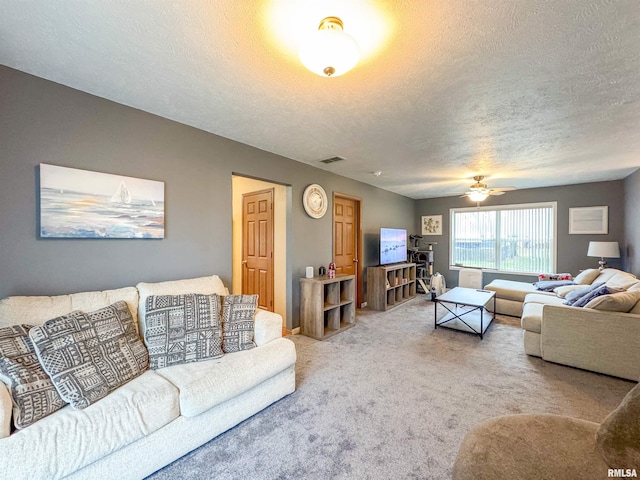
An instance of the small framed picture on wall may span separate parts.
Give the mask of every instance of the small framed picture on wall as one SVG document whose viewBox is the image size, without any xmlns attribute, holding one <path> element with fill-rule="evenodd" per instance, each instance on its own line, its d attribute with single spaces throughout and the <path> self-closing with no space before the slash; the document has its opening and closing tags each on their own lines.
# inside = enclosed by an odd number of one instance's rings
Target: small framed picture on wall
<svg viewBox="0 0 640 480">
<path fill-rule="evenodd" d="M 428 216 L 422 216 L 422 222 L 421 235 L 442 235 L 442 215 L 430 215 Z"/>
</svg>

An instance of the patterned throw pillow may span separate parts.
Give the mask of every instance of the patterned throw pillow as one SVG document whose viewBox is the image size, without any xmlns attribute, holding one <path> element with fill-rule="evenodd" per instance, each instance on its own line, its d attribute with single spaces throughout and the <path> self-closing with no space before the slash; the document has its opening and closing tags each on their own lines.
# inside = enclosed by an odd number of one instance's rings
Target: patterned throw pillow
<svg viewBox="0 0 640 480">
<path fill-rule="evenodd" d="M 47 321 L 41 326 L 32 328 L 29 333 L 42 367 L 48 373 L 61 397 L 76 409 L 82 409 L 104 397 L 109 393 L 144 372 L 148 367 L 148 352 L 137 333 L 131 313 L 125 301 L 120 301 L 102 309 L 89 313 L 78 311 Z"/>
<path fill-rule="evenodd" d="M 545 274 L 538 274 L 538 280 L 539 282 L 544 281 L 553 281 L 568 280 L 572 280 L 572 275 L 569 273 L 556 273 L 558 274 L 551 273 L 547 273 Z"/>
<path fill-rule="evenodd" d="M 149 351 L 151 369 L 156 369 L 184 363 L 201 361 L 221 357 L 223 353 L 222 348 L 222 331 L 220 321 L 220 297 L 216 295 L 186 294 L 188 295 L 169 295 L 149 296 L 146 300 L 145 329 L 144 338 Z"/>
<path fill-rule="evenodd" d="M 0 328 L 0 379 L 8 386 L 13 402 L 13 419 L 16 429 L 22 429 L 58 410 L 66 405 L 56 390 L 50 378 L 42 368 L 37 357 L 33 345 L 27 333 L 32 327 L 28 325 L 17 325 L 8 327 Z"/>
<path fill-rule="evenodd" d="M 253 340 L 254 334 L 254 317 L 258 302 L 258 295 L 228 295 L 223 297 L 222 319 L 223 339 L 223 352 L 229 353 L 252 349 L 257 346 Z"/>
</svg>

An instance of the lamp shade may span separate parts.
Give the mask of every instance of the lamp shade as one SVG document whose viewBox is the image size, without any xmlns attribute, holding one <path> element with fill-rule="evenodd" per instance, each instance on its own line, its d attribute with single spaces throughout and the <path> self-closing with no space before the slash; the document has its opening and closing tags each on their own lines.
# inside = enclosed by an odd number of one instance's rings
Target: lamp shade
<svg viewBox="0 0 640 480">
<path fill-rule="evenodd" d="M 320 23 L 320 28 L 301 42 L 299 50 L 299 57 L 304 66 L 318 75 L 326 77 L 334 77 L 344 74 L 356 65 L 360 55 L 357 43 L 350 35 L 343 31 L 342 22 L 337 17 L 328 17 Z"/>
<path fill-rule="evenodd" d="M 600 242 L 591 241 L 589 244 L 587 256 L 593 257 L 608 258 L 619 258 L 620 254 L 618 242 Z"/>
</svg>

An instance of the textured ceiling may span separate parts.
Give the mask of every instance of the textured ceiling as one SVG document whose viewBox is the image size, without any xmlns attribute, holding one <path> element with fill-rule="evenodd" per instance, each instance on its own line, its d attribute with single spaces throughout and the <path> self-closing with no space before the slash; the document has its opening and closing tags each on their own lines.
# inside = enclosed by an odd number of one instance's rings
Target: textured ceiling
<svg viewBox="0 0 640 480">
<path fill-rule="evenodd" d="M 526 188 L 619 179 L 640 168 L 640 2 L 636 0 L 459 0 L 455 1 L 279 0 L 268 1 L 176 0 L 0 0 L 0 63 L 68 86 L 414 198 L 446 196 L 466 191 L 474 174 L 486 174 L 489 187 L 512 186 Z M 314 30 L 322 17 L 336 14 L 360 44 L 363 57 L 355 69 L 341 77 L 326 79 L 308 72 L 297 59 L 297 43 L 304 30 Z M 347 161 L 324 165 L 320 160 L 338 155 Z"/>
</svg>

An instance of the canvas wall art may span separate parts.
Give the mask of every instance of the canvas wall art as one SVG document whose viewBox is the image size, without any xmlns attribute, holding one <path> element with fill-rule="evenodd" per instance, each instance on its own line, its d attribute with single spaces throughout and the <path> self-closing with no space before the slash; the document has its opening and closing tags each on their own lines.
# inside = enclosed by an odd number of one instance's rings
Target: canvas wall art
<svg viewBox="0 0 640 480">
<path fill-rule="evenodd" d="M 422 216 L 422 224 L 421 235 L 442 235 L 442 215 L 431 215 L 429 216 Z"/>
<path fill-rule="evenodd" d="M 595 206 L 591 207 L 569 208 L 569 234 L 608 234 L 608 206 Z"/>
<path fill-rule="evenodd" d="M 45 238 L 97 238 L 160 239 L 164 238 L 165 223 L 164 200 L 164 182 L 136 178 L 44 164 L 40 164 L 40 237 Z"/>
</svg>

